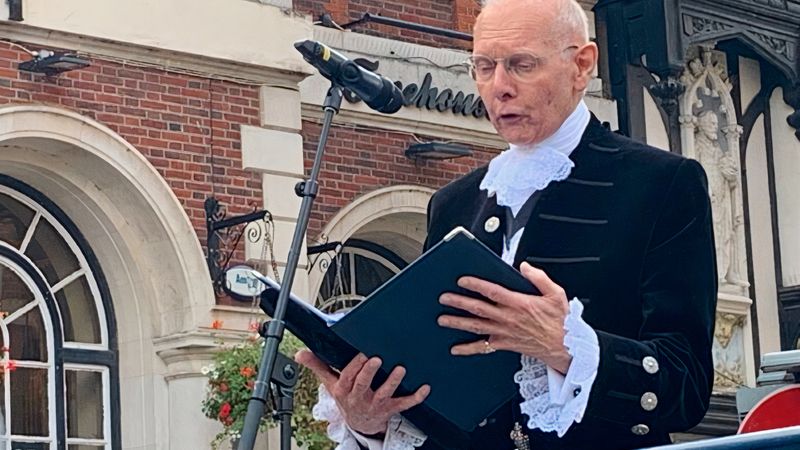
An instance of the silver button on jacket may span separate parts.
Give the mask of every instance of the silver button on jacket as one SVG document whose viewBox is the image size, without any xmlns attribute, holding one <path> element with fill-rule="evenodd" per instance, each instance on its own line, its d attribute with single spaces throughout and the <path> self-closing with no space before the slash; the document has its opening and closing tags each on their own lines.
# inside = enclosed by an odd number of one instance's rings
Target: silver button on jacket
<svg viewBox="0 0 800 450">
<path fill-rule="evenodd" d="M 639 436 L 643 436 L 649 433 L 650 430 L 648 426 L 644 424 L 637 424 L 632 427 L 631 430 L 632 433 Z"/>
<path fill-rule="evenodd" d="M 500 221 L 498 217 L 489 217 L 491 218 L 487 219 L 484 225 L 485 231 L 489 233 L 493 233 L 499 229 L 500 225 Z"/>
<path fill-rule="evenodd" d="M 659 368 L 658 362 L 653 356 L 648 356 L 642 359 L 642 365 L 645 371 L 650 374 L 654 374 L 658 372 Z"/>
<path fill-rule="evenodd" d="M 656 395 L 652 392 L 647 392 L 642 395 L 640 402 L 642 408 L 646 411 L 651 411 L 655 409 L 658 403 L 658 399 Z"/>
</svg>

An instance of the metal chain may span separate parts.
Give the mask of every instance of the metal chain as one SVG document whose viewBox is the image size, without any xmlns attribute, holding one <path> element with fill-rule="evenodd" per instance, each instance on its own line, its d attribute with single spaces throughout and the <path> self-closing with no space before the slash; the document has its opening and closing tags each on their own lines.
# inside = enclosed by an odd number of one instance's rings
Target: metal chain
<svg viewBox="0 0 800 450">
<path fill-rule="evenodd" d="M 266 216 L 263 220 L 264 232 L 261 253 L 256 269 L 263 273 L 266 268 L 264 264 L 267 260 L 272 269 L 273 275 L 279 285 L 281 281 L 276 259 L 274 253 L 274 241 L 273 237 L 275 232 L 275 226 L 271 216 Z M 256 316 L 256 311 L 259 305 L 260 299 L 257 295 L 253 297 L 251 305 L 251 315 L 250 324 L 251 328 L 258 323 Z"/>
</svg>

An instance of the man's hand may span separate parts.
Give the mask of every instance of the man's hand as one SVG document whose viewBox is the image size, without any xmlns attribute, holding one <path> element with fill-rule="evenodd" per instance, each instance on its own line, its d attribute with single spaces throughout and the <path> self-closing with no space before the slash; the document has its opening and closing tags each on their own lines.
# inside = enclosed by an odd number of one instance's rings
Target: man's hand
<svg viewBox="0 0 800 450">
<path fill-rule="evenodd" d="M 453 293 L 444 293 L 439 303 L 469 312 L 477 317 L 463 317 L 444 315 L 437 320 L 443 326 L 489 336 L 486 341 L 478 341 L 454 346 L 450 351 L 455 355 L 472 355 L 485 353 L 489 350 L 507 350 L 535 357 L 565 375 L 572 359 L 564 345 L 564 322 L 569 310 L 565 291 L 548 277 L 544 271 L 535 268 L 524 262 L 521 266 L 521 273 L 541 292 L 541 296 L 530 295 L 512 291 L 493 283 L 473 277 L 462 277 L 457 284 L 463 288 L 481 294 L 496 304 Z"/>
<path fill-rule="evenodd" d="M 364 435 L 372 435 L 385 433 L 389 419 L 394 415 L 419 404 L 429 395 L 430 387 L 424 384 L 413 395 L 394 398 L 392 396 L 405 375 L 405 369 L 399 366 L 394 368 L 384 384 L 376 390 L 371 390 L 371 383 L 381 364 L 381 360 L 377 358 L 368 359 L 364 354 L 359 354 L 338 374 L 315 356 L 311 351 L 302 350 L 294 356 L 297 362 L 309 368 L 326 388 L 336 401 L 346 421 L 350 428 Z"/>
</svg>

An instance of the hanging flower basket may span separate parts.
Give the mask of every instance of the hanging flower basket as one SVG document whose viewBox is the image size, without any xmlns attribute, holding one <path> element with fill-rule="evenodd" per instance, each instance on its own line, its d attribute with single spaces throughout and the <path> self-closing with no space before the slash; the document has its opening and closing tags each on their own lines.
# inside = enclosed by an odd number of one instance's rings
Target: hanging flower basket
<svg viewBox="0 0 800 450">
<path fill-rule="evenodd" d="M 264 342 L 261 338 L 256 336 L 236 345 L 225 347 L 215 355 L 213 364 L 202 369 L 202 373 L 209 378 L 206 396 L 202 403 L 203 412 L 208 418 L 219 421 L 224 429 L 211 442 L 212 449 L 217 450 L 222 442 L 227 441 L 235 444 L 240 439 L 249 402 L 257 373 Z M 318 381 L 308 369 L 302 368 L 295 389 L 295 407 L 292 417 L 293 436 L 298 444 L 309 450 L 333 450 L 334 444 L 327 438 L 326 429 L 327 424 L 313 419 L 311 410 L 317 399 Z M 297 338 L 287 332 L 281 345 L 280 351 L 291 358 L 303 345 Z M 277 422 L 265 415 L 260 424 L 260 431 L 277 426 Z"/>
</svg>

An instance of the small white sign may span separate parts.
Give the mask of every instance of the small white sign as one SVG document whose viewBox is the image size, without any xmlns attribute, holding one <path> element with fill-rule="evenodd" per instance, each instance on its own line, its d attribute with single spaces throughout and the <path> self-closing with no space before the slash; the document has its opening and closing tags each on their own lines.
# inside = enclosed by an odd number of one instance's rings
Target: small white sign
<svg viewBox="0 0 800 450">
<path fill-rule="evenodd" d="M 225 275 L 226 283 L 226 290 L 233 294 L 243 297 L 251 297 L 260 295 L 267 287 L 264 283 L 256 278 L 252 274 L 253 268 L 245 265 L 238 265 L 227 270 Z"/>
</svg>

